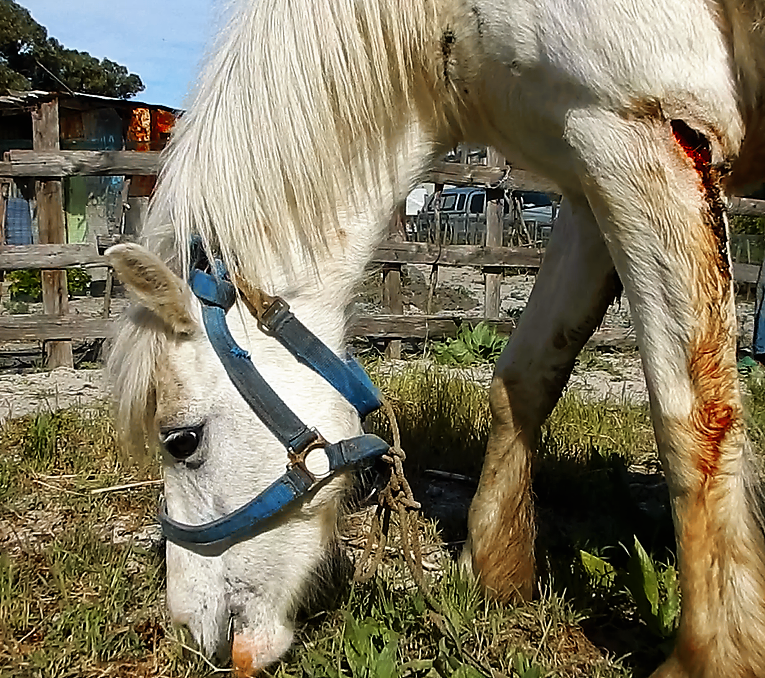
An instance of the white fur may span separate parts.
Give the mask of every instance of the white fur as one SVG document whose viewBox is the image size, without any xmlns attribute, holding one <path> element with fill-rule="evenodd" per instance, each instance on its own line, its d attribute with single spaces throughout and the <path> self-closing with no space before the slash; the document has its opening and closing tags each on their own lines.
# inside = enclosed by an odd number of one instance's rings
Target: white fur
<svg viewBox="0 0 765 678">
<path fill-rule="evenodd" d="M 477 0 L 242 0 L 202 77 L 195 100 L 173 135 L 143 241 L 168 264 L 165 269 L 139 250 L 112 253 L 141 302 L 116 342 L 112 361 L 120 422 L 133 449 L 155 443 L 157 428 L 205 423 L 199 469 L 165 459 L 166 494 L 170 516 L 193 524 L 213 519 L 244 504 L 282 472 L 286 453 L 238 396 L 199 327 L 199 308 L 182 293 L 190 233 L 199 233 L 237 276 L 285 297 L 301 320 L 338 353 L 343 347 L 346 307 L 391 213 L 435 157 L 459 140 L 485 142 L 556 181 L 570 200 L 520 328 L 499 363 L 491 394 L 496 424 L 470 522 L 468 561 L 484 584 L 500 595 L 531 592 L 533 517 L 529 485 L 531 440 L 566 381 L 575 356 L 611 299 L 614 265 L 629 296 L 644 358 L 657 437 L 675 507 L 684 607 L 678 651 L 662 669 L 667 676 L 765 675 L 765 570 L 758 518 L 745 491 L 743 453 L 746 447 L 735 368 L 731 287 L 719 252 L 724 224 L 710 220 L 719 187 L 716 174 L 703 189 L 701 175 L 672 134 L 675 120 L 707 139 L 714 166 L 735 162 L 739 149 L 752 143 L 762 90 L 762 34 L 735 13 L 734 0 L 719 6 L 705 0 Z M 209 652 L 224 653 L 230 616 L 243 647 L 253 647 L 247 672 L 276 659 L 290 641 L 290 616 L 332 538 L 344 481 L 338 479 L 272 530 L 213 559 L 168 546 L 168 601 L 171 612 Z M 259 331 L 242 305 L 228 313 L 233 332 L 278 394 L 331 442 L 361 430 L 351 409 L 334 390 Z M 146 299 L 147 266 L 163 283 L 159 300 Z"/>
</svg>

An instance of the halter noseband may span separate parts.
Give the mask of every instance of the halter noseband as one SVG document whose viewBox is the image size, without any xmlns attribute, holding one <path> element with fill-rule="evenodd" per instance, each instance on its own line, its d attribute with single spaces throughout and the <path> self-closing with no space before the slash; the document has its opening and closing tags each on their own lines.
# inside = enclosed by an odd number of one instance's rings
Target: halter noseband
<svg viewBox="0 0 765 678">
<path fill-rule="evenodd" d="M 229 279 L 225 266 L 217 258 L 210 267 L 200 239 L 193 238 L 191 248 L 190 288 L 201 303 L 203 322 L 209 339 L 234 386 L 256 415 L 287 450 L 287 471 L 267 488 L 244 506 L 216 520 L 200 525 L 189 525 L 177 522 L 168 516 L 165 504 L 160 507 L 159 520 L 167 540 L 204 555 L 219 555 L 236 543 L 271 529 L 280 513 L 337 474 L 352 467 L 369 467 L 390 448 L 376 435 L 367 434 L 330 444 L 314 429 L 307 426 L 272 389 L 256 369 L 247 352 L 237 345 L 226 324 L 226 314 L 236 300 L 236 288 Z M 285 301 L 259 292 L 258 308 L 248 305 L 257 318 L 260 329 L 280 342 L 293 356 L 325 379 L 364 417 L 381 406 L 379 392 L 359 364 L 349 356 L 343 361 L 296 318 Z M 323 449 L 329 463 L 329 472 L 318 477 L 306 465 L 307 454 L 316 449 Z"/>
</svg>

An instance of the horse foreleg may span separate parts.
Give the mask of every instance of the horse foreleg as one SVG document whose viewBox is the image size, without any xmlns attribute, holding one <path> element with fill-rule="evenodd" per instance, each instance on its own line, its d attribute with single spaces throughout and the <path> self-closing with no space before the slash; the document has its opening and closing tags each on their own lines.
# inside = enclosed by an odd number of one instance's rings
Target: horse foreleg
<svg viewBox="0 0 765 678">
<path fill-rule="evenodd" d="M 497 364 L 490 391 L 492 426 L 479 486 L 469 512 L 468 539 L 463 555 L 463 565 L 468 566 L 484 586 L 502 599 L 531 597 L 534 583 L 534 519 L 531 492 L 531 456 L 539 428 L 556 403 L 568 379 L 576 357 L 597 326 L 620 287 L 611 258 L 586 201 L 581 199 L 565 202 L 557 220 L 544 262 L 518 326 Z"/>
<path fill-rule="evenodd" d="M 704 135 L 694 130 L 693 118 L 671 119 L 655 106 L 653 116 L 581 111 L 568 117 L 569 143 L 580 152 L 584 188 L 606 239 L 629 300 L 642 355 L 657 442 L 670 493 L 677 542 L 682 611 L 675 651 L 656 676 L 679 678 L 748 677 L 765 676 L 765 549 L 761 517 L 745 455 L 748 446 L 736 366 L 736 321 L 724 205 L 720 189 L 718 167 L 724 169 L 726 153 L 735 152 L 735 140 Z M 705 129 L 726 129 L 722 123 Z"/>
</svg>

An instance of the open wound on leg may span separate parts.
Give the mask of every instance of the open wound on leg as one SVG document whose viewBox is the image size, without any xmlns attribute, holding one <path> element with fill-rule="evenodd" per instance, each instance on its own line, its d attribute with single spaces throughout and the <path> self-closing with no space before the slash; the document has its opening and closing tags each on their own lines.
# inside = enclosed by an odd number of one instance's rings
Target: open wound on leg
<svg viewBox="0 0 765 678">
<path fill-rule="evenodd" d="M 670 122 L 674 138 L 683 151 L 693 163 L 695 169 L 699 176 L 704 196 L 708 209 L 705 219 L 716 242 L 717 255 L 717 268 L 725 281 L 730 281 L 730 270 L 727 246 L 727 229 L 725 211 L 725 206 L 720 185 L 720 171 L 711 164 L 712 156 L 710 143 L 706 136 L 691 127 L 683 121 L 675 119 Z"/>
</svg>

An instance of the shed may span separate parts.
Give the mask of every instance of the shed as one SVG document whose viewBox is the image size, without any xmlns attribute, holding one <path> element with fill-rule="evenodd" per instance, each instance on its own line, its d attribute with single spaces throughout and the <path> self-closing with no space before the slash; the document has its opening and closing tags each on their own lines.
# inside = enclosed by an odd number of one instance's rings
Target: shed
<svg viewBox="0 0 765 678">
<path fill-rule="evenodd" d="M 55 109 L 54 121 L 59 129 L 48 140 L 48 147 L 64 150 L 115 150 L 158 151 L 164 148 L 180 111 L 169 107 L 88 94 L 29 91 L 12 92 L 0 97 L 0 154 L 15 150 L 36 150 L 33 117 L 44 106 Z M 99 245 L 102 249 L 122 236 L 135 234 L 144 214 L 156 180 L 155 176 L 72 176 L 64 178 L 62 188 L 65 217 L 66 242 L 71 244 L 88 243 Z M 20 239 L 40 243 L 36 215 L 34 179 L 17 179 L 2 185 L 2 199 L 13 200 L 13 210 L 7 210 L 0 231 L 0 243 Z M 29 214 L 24 214 L 22 199 L 27 202 Z M 31 225 L 32 234 L 23 233 Z"/>
</svg>

